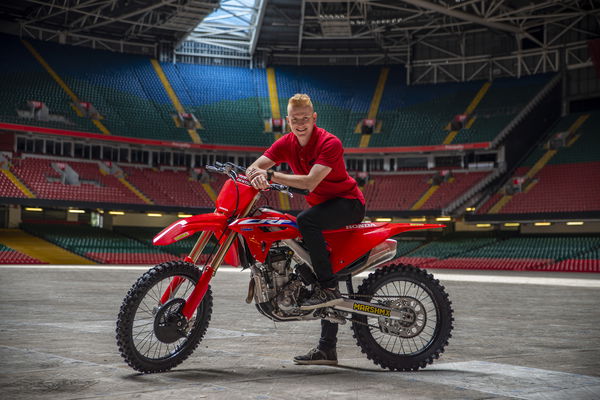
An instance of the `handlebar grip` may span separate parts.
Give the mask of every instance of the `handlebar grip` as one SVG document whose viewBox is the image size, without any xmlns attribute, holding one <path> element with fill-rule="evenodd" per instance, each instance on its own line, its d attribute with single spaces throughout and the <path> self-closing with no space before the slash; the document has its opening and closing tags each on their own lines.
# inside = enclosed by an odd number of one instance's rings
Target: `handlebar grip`
<svg viewBox="0 0 600 400">
<path fill-rule="evenodd" d="M 289 187 L 284 185 L 273 183 L 269 185 L 271 189 L 284 192 L 286 191 L 292 193 L 300 194 L 303 195 L 307 195 L 311 192 L 305 189 L 301 189 L 293 187 Z"/>
<path fill-rule="evenodd" d="M 309 195 L 310 191 L 306 189 L 301 189 L 293 187 L 289 187 L 286 189 L 290 192 L 303 195 Z"/>
<path fill-rule="evenodd" d="M 204 168 L 208 171 L 213 172 L 222 172 L 219 169 L 213 166 L 210 166 L 208 165 Z"/>
</svg>

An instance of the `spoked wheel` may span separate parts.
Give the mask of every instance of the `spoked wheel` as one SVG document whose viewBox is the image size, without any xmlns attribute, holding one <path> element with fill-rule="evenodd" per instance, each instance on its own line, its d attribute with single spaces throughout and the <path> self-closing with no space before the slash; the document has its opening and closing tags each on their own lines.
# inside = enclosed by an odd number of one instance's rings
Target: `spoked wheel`
<svg viewBox="0 0 600 400">
<path fill-rule="evenodd" d="M 180 261 L 159 264 L 140 277 L 129 291 L 123 302 L 117 319 L 116 337 L 119 350 L 127 363 L 136 370 L 144 373 L 161 372 L 166 371 L 180 364 L 195 350 L 207 330 L 212 311 L 212 295 L 210 287 L 189 322 L 181 313 L 186 299 L 193 290 L 201 275 L 197 267 L 192 264 Z M 181 282 L 170 294 L 163 304 L 161 299 L 174 279 Z"/>
<path fill-rule="evenodd" d="M 358 289 L 357 299 L 397 309 L 404 315 L 404 320 L 394 320 L 384 317 L 369 317 L 362 315 L 354 315 L 352 328 L 359 347 L 374 363 L 388 369 L 405 371 L 423 368 L 438 358 L 448 343 L 453 327 L 452 307 L 444 288 L 427 272 L 408 265 L 394 265 L 379 270 L 369 275 Z"/>
</svg>

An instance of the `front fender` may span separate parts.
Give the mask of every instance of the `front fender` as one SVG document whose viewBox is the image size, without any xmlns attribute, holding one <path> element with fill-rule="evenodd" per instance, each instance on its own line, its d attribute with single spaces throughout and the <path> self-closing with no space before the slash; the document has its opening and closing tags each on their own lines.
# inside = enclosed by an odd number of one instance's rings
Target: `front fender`
<svg viewBox="0 0 600 400">
<path fill-rule="evenodd" d="M 202 231 L 215 231 L 220 232 L 224 231 L 227 226 L 227 218 L 224 214 L 216 213 L 210 213 L 206 214 L 201 214 L 176 221 L 164 229 L 155 236 L 153 240 L 153 245 L 168 245 L 192 235 L 197 232 Z"/>
</svg>

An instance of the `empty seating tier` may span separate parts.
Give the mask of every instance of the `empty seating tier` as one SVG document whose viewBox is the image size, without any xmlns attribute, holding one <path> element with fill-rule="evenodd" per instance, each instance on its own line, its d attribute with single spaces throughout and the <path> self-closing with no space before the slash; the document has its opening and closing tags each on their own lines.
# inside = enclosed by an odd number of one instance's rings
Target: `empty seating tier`
<svg viewBox="0 0 600 400">
<path fill-rule="evenodd" d="M 51 166 L 56 160 L 37 158 L 25 158 L 14 164 L 13 171 L 28 188 L 39 198 L 57 200 L 71 200 L 95 202 L 124 203 L 143 204 L 142 200 L 126 188 L 113 176 L 101 174 L 97 163 L 70 161 L 66 163 L 76 171 L 84 182 L 77 185 L 65 184 L 61 182 L 61 175 Z"/>
<path fill-rule="evenodd" d="M 0 170 L 0 197 L 8 197 L 23 198 L 28 197 L 1 171 Z"/>
<path fill-rule="evenodd" d="M 600 188 L 597 184 L 600 180 L 600 162 L 552 165 L 546 165 L 536 176 L 537 182 L 525 193 L 516 194 L 508 204 L 501 209 L 500 213 L 509 214 L 544 212 L 563 212 L 596 211 L 600 210 Z"/>
<path fill-rule="evenodd" d="M 551 236 L 543 237 L 535 236 L 529 237 L 525 236 L 499 240 L 495 238 L 451 238 L 432 242 L 416 250 L 405 257 L 400 257 L 395 261 L 421 266 L 427 268 L 517 270 L 591 271 L 596 267 L 600 237 L 592 236 Z"/>
<path fill-rule="evenodd" d="M 367 203 L 368 210 L 406 210 L 410 208 L 428 188 L 432 173 L 426 173 L 424 174 L 379 175 L 377 174 L 372 174 L 370 183 L 366 184 L 363 190 Z"/>
<path fill-rule="evenodd" d="M 24 224 L 23 228 L 29 232 L 45 239 L 61 247 L 92 260 L 102 263 L 115 264 L 152 264 L 177 259 L 175 255 L 162 251 L 158 248 L 107 230 L 82 225 L 70 224 Z"/>
<path fill-rule="evenodd" d="M 542 89 L 551 80 L 551 74 L 541 74 L 537 75 L 524 77 L 520 79 L 502 78 L 493 81 L 488 91 L 479 104 L 474 112 L 475 119 L 471 126 L 461 130 L 453 143 L 464 143 L 490 141 L 494 139 L 521 111 Z"/>
<path fill-rule="evenodd" d="M 191 179 L 188 171 L 168 170 L 158 171 L 147 168 L 121 167 L 127 175 L 127 180 L 134 185 L 147 196 L 153 200 L 155 204 L 172 206 L 193 207 L 211 207 L 215 204 L 210 198 L 199 181 Z"/>
<path fill-rule="evenodd" d="M 462 194 L 481 180 L 489 173 L 487 172 L 454 172 L 453 177 L 450 181 L 441 183 L 439 188 L 424 204 L 420 209 L 442 209 L 456 199 Z"/>
<path fill-rule="evenodd" d="M 13 249 L 0 243 L 0 264 L 45 264 L 43 262 L 20 252 Z"/>
<path fill-rule="evenodd" d="M 187 128 L 177 123 L 177 111 L 149 58 L 138 56 L 30 40 L 31 46 L 62 82 L 58 83 L 18 38 L 1 34 L 0 40 L 5 50 L 0 57 L 0 88 L 5 95 L 0 103 L 0 121 L 5 122 L 132 137 L 188 142 L 192 141 Z M 202 127 L 198 131 L 203 143 L 267 147 L 273 142 L 273 135 L 264 132 L 264 121 L 271 116 L 266 69 L 222 66 L 160 63 L 160 67 L 183 108 L 195 116 Z M 463 113 L 485 81 L 406 86 L 404 67 L 394 66 L 389 68 L 376 119 L 381 123 L 381 132 L 372 134 L 369 147 L 429 145 L 441 144 L 448 133 L 448 123 L 458 114 Z M 318 116 L 318 124 L 338 136 L 346 147 L 358 147 L 362 135 L 354 132 L 359 121 L 367 117 L 381 71 L 381 67 L 310 67 L 279 66 L 275 70 L 281 114 L 285 114 L 288 98 L 296 93 L 308 93 L 312 97 Z M 518 79 L 500 79 L 495 81 L 475 111 L 475 122 L 459 132 L 454 143 L 479 142 L 492 140 L 549 80 L 548 74 Z M 16 110 L 32 99 L 48 105 L 52 118 L 41 120 L 19 116 Z M 75 107 L 73 96 L 82 102 L 90 102 L 99 114 L 100 120 L 92 120 Z"/>
<path fill-rule="evenodd" d="M 559 147 L 551 151 L 545 148 L 546 143 L 540 144 L 516 170 L 511 177 L 528 177 L 532 179 L 525 182 L 522 192 L 515 193 L 511 198 L 503 198 L 500 192 L 495 194 L 477 210 L 480 214 L 490 212 L 505 214 L 520 214 L 531 213 L 600 211 L 600 187 L 595 183 L 600 181 L 600 137 L 597 133 L 600 129 L 600 112 L 596 111 L 589 113 L 570 114 L 560 119 L 548 132 L 546 142 L 557 134 L 573 131 L 566 141 L 566 147 Z M 502 206 L 498 201 L 505 202 Z"/>
<path fill-rule="evenodd" d="M 153 247 L 152 240 L 161 230 L 161 228 L 139 227 L 124 226 L 122 227 L 115 227 L 114 231 L 121 235 L 143 243 L 151 247 Z M 197 235 L 186 238 L 172 244 L 165 246 L 156 246 L 157 249 L 166 253 L 172 254 L 183 258 L 189 254 L 197 239 Z M 202 253 L 209 254 L 213 251 L 215 242 L 210 242 Z"/>
<path fill-rule="evenodd" d="M 558 262 L 549 266 L 550 270 L 573 272 L 600 272 L 600 248 L 597 248 Z"/>
</svg>

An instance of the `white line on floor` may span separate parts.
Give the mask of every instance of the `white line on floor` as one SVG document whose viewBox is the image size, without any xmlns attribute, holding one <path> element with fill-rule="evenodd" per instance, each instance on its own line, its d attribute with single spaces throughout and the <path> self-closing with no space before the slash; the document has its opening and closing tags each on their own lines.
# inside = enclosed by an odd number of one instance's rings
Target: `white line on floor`
<svg viewBox="0 0 600 400">
<path fill-rule="evenodd" d="M 411 373 L 407 377 L 411 380 L 452 386 L 512 398 L 532 400 L 587 399 L 600 399 L 600 378 L 596 377 L 548 370 L 482 361 L 465 361 L 467 362 L 439 363 L 427 368 L 426 373 L 420 372 Z"/>
<path fill-rule="evenodd" d="M 151 268 L 151 266 L 141 266 L 121 265 L 123 266 L 115 265 L 55 265 L 39 264 L 37 265 L 33 264 L 31 265 L 0 265 L 0 268 L 7 269 L 46 269 L 53 270 L 51 269 L 62 270 L 117 270 L 128 271 L 141 270 L 145 271 Z"/>
<path fill-rule="evenodd" d="M 600 276 L 597 278 L 582 279 L 569 277 L 567 272 L 564 278 L 546 277 L 516 276 L 518 275 L 509 276 L 473 274 L 448 274 L 436 272 L 432 274 L 441 281 L 475 282 L 480 283 L 494 283 L 517 284 L 527 284 L 538 285 L 559 286 L 600 288 Z"/>
<path fill-rule="evenodd" d="M 440 272 L 429 270 L 436 278 L 443 282 L 460 282 L 519 284 L 593 288 L 600 288 L 600 276 L 595 276 L 599 274 L 590 274 L 584 278 L 575 278 L 569 273 L 559 273 L 565 275 L 557 278 L 554 272 L 552 277 L 524 275 L 526 271 L 501 271 L 504 273 L 509 273 L 512 275 L 502 275 L 489 271 L 478 271 L 475 273 Z M 0 265 L 0 269 L 37 269 L 60 270 L 95 270 L 104 271 L 108 270 L 131 271 L 146 271 L 152 266 L 112 265 Z M 231 272 L 238 273 L 242 272 L 247 273 L 249 269 L 243 271 L 239 268 L 224 266 L 219 268 L 218 272 Z M 373 271 L 370 270 L 356 275 L 359 277 L 365 277 Z M 544 272 L 536 272 L 536 274 L 544 274 Z"/>
</svg>

